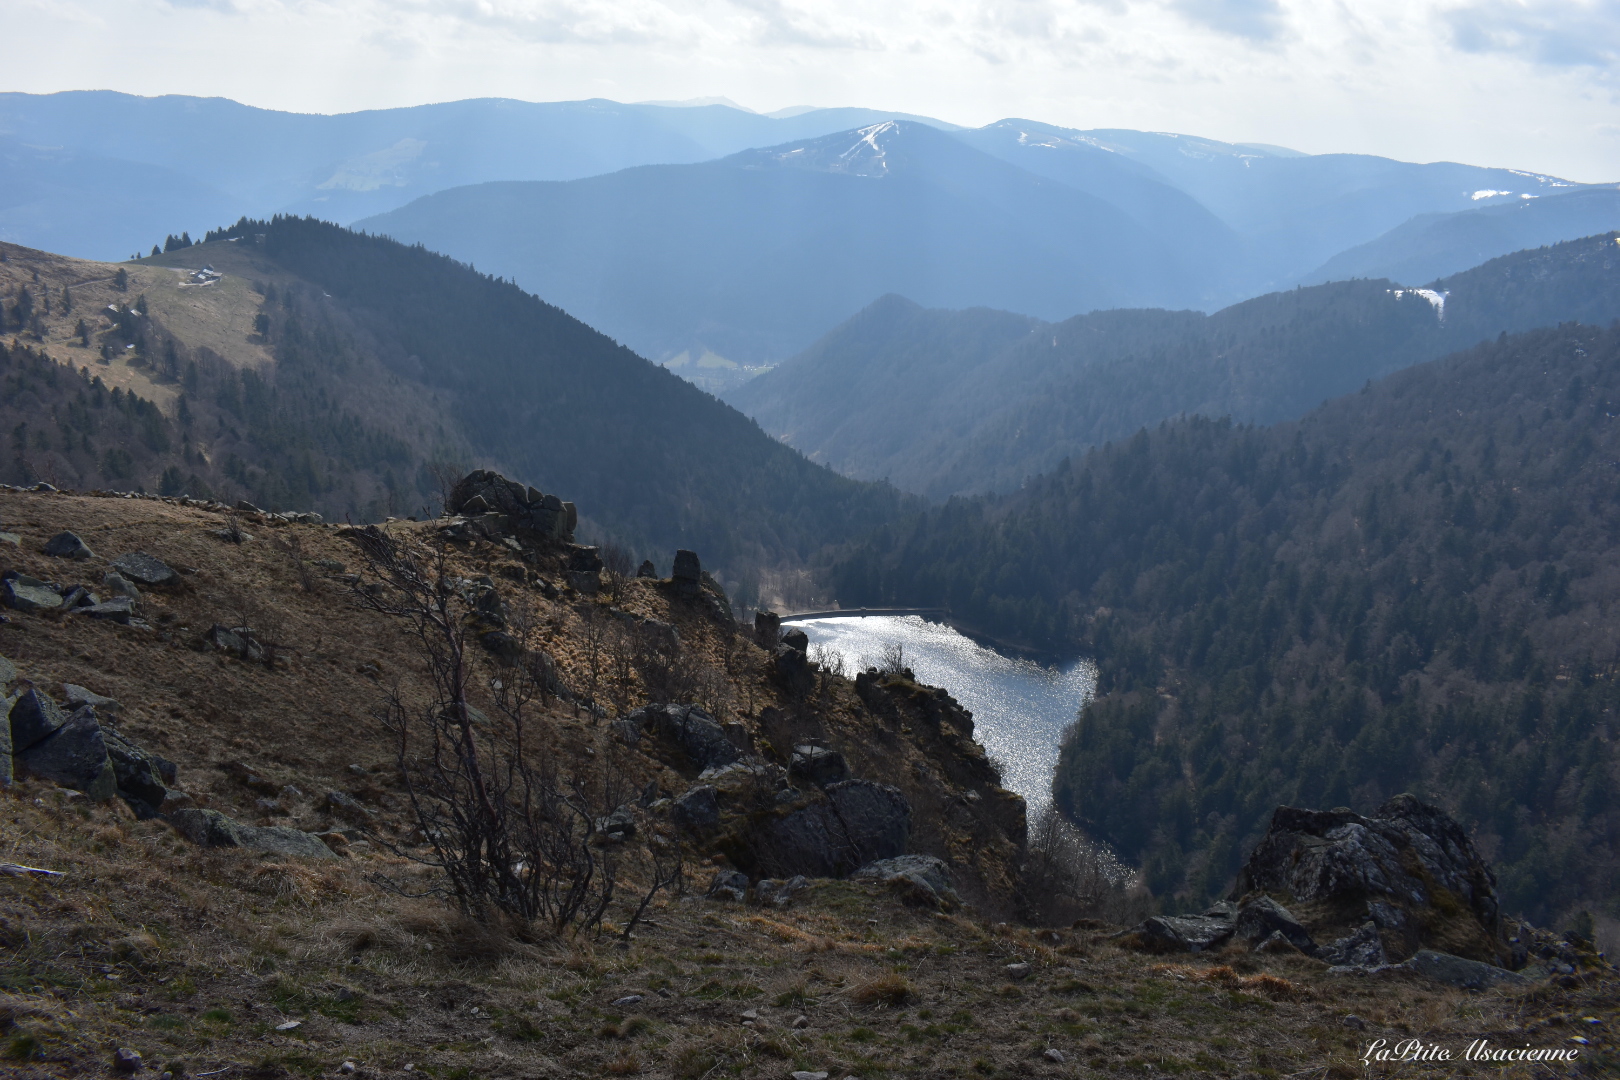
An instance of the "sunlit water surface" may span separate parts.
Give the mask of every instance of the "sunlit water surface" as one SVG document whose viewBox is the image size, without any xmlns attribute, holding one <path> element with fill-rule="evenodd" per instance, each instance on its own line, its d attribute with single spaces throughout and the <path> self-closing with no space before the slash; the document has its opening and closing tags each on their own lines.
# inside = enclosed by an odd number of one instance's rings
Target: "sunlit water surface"
<svg viewBox="0 0 1620 1080">
<path fill-rule="evenodd" d="M 918 617 L 873 616 L 818 619 L 792 623 L 806 632 L 812 645 L 838 652 L 850 673 L 881 664 L 886 645 L 900 644 L 905 663 L 922 683 L 944 688 L 974 715 L 976 740 L 1005 766 L 1004 785 L 1025 798 L 1032 813 L 1050 802 L 1051 783 L 1063 733 L 1093 693 L 1095 670 L 1089 661 L 1081 660 L 1062 667 L 1049 667 L 1000 654 L 969 639 L 948 626 Z"/>
</svg>

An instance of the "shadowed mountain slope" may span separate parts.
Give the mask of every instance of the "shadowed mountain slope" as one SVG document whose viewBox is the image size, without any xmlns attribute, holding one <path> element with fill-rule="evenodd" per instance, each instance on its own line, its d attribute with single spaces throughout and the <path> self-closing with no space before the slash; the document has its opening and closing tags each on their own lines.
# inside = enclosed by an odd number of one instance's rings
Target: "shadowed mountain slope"
<svg viewBox="0 0 1620 1080">
<path fill-rule="evenodd" d="M 885 477 L 903 488 L 938 498 L 990 490 L 1008 491 L 1065 457 L 1186 412 L 1268 423 L 1299 416 L 1320 402 L 1405 366 L 1508 332 L 1573 320 L 1603 323 L 1620 316 L 1620 246 L 1612 233 L 1503 257 L 1417 292 L 1386 281 L 1348 281 L 1261 296 L 1213 314 L 1151 310 L 1097 312 L 1052 326 L 998 313 L 925 311 L 892 298 L 870 308 L 791 361 L 727 394 L 728 399 L 803 452 L 852 476 Z M 999 335 L 963 333 L 967 323 L 1004 328 Z"/>
</svg>

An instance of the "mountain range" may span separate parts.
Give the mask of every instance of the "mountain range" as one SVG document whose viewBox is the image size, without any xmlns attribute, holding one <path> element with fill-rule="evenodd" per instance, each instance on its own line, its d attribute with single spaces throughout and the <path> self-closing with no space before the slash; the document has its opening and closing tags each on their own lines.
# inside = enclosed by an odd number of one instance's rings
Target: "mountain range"
<svg viewBox="0 0 1620 1080">
<path fill-rule="evenodd" d="M 727 392 L 725 398 L 789 444 L 853 478 L 882 479 L 931 498 L 1012 489 L 1064 458 L 1180 414 L 1198 414 L 1264 423 L 1296 418 L 1319 404 L 1400 368 L 1510 332 L 1569 321 L 1604 324 L 1620 315 L 1620 234 L 1610 233 L 1498 258 L 1418 290 L 1386 280 L 1343 281 L 1260 296 L 1206 316 L 1194 311 L 1116 310 L 1083 315 L 1055 324 L 995 310 L 929 310 L 901 296 L 884 297 L 781 366 Z"/>
<path fill-rule="evenodd" d="M 112 260 L 243 215 L 308 214 L 422 243 L 515 282 L 705 387 L 720 391 L 797 352 L 880 296 L 894 291 L 931 307 L 996 306 L 1054 322 L 1099 308 L 1165 306 L 1211 311 L 1279 287 L 1349 276 L 1383 276 L 1418 284 L 1518 248 L 1620 226 L 1602 197 L 1577 201 L 1582 185 L 1523 171 L 1231 144 L 1179 134 L 1066 128 L 1015 118 L 968 130 L 937 120 L 869 109 L 806 109 L 766 117 L 720 103 L 688 107 L 595 100 L 547 103 L 484 99 L 328 116 L 279 113 L 220 99 L 79 93 L 0 96 L 0 239 L 83 257 Z M 1515 217 L 1504 209 L 1524 202 L 1535 209 Z"/>
</svg>

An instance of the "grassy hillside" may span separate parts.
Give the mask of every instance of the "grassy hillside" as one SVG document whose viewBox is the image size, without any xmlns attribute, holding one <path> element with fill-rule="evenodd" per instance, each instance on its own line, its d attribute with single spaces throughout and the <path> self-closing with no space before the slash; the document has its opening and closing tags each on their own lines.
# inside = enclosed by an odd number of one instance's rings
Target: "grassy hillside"
<svg viewBox="0 0 1620 1080">
<path fill-rule="evenodd" d="M 110 284 L 119 267 L 72 263 L 10 247 L 12 321 L 25 288 L 40 326 L 19 326 L 17 346 L 5 352 L 20 391 L 0 405 L 7 431 L 28 430 L 0 452 L 0 468 L 12 481 L 46 479 L 74 488 L 108 486 L 249 499 L 264 506 L 372 520 L 436 509 L 436 467 L 488 463 L 591 508 L 588 529 L 663 559 L 677 547 L 692 547 L 747 591 L 758 568 L 797 563 L 827 543 L 839 542 L 894 515 L 902 501 L 894 491 L 842 478 L 770 438 L 744 416 L 518 288 L 431 253 L 304 219 L 242 223 L 205 243 L 142 260 L 119 291 Z M 69 415 L 114 388 L 155 403 L 144 443 L 89 427 Z M 90 292 L 71 312 L 43 308 L 32 295 L 58 296 L 63 285 Z M 225 275 L 211 286 L 195 285 L 185 273 L 211 263 Z M 72 340 L 80 313 L 89 314 L 88 347 Z M 93 273 L 107 280 L 92 286 L 68 279 Z M 132 309 L 107 312 L 103 299 Z"/>
<path fill-rule="evenodd" d="M 1287 425 L 1261 429 L 1201 418 L 1171 421 L 1070 461 L 1009 498 L 960 500 L 879 533 L 837 563 L 838 595 L 848 604 L 944 605 L 972 625 L 1047 649 L 1096 657 L 1100 692 L 1066 742 L 1053 793 L 1066 812 L 1147 868 L 1155 889 L 1194 904 L 1226 887 L 1274 801 L 1366 807 L 1403 788 L 1424 792 L 1479 824 L 1478 842 L 1499 865 L 1509 906 L 1543 919 L 1586 903 L 1610 904 L 1620 882 L 1620 812 L 1613 741 L 1620 648 L 1609 613 L 1620 598 L 1620 432 L 1620 332 L 1572 325 L 1515 336 L 1399 373 Z"/>
<path fill-rule="evenodd" d="M 402 625 L 372 611 L 343 574 L 365 568 L 351 530 L 245 519 L 253 541 L 227 543 L 219 511 L 170 501 L 0 492 L 0 515 L 21 543 L 0 543 L 0 571 L 92 582 L 120 550 L 143 549 L 182 569 L 178 585 L 144 591 L 136 609 L 148 627 L 13 609 L 0 627 L 5 682 L 55 695 L 69 682 L 117 700 L 97 708 L 102 725 L 173 761 L 187 801 L 326 845 L 323 857 L 191 844 L 166 823 L 25 775 L 0 796 L 0 1072 L 22 1080 L 111 1074 L 116 1049 L 142 1054 L 142 1076 L 237 1075 L 266 1080 L 335 1076 L 522 1077 L 778 1078 L 795 1069 L 846 1077 L 1139 1075 L 1146 1071 L 1355 1075 L 1368 1039 L 1418 1036 L 1459 1049 L 1475 1038 L 1563 1046 L 1574 1029 L 1588 1042 L 1577 1076 L 1612 1070 L 1615 972 L 1592 956 L 1577 975 L 1472 995 L 1406 975 L 1347 980 L 1299 953 L 1227 952 L 1166 960 L 1127 949 L 1103 920 L 1051 928 L 1009 924 L 1009 882 L 1024 821 L 987 773 L 981 748 L 944 738 L 937 711 L 874 712 L 846 679 L 821 676 L 808 699 L 790 699 L 770 676 L 769 655 L 666 582 L 627 581 L 613 599 L 547 594 L 565 579 L 569 549 L 475 541 L 450 546 L 446 571 L 464 583 L 488 575 L 526 646 L 549 656 L 561 685 L 638 705 L 650 690 L 632 668 L 625 682 L 597 636 L 616 610 L 678 627 L 683 674 L 706 707 L 776 765 L 783 745 L 808 738 L 842 753 L 858 775 L 884 775 L 912 800 L 914 848 L 950 858 L 967 907 L 939 911 L 880 884 L 816 878 L 785 907 L 703 896 L 727 854 L 674 822 L 667 800 L 697 780 L 691 763 L 648 738 L 632 748 L 593 713 L 554 695 L 530 714 L 538 748 L 594 802 L 621 803 L 638 830 L 628 841 L 590 846 L 613 856 L 619 889 L 596 929 L 470 918 L 433 891 L 444 881 L 414 859 L 430 857 L 377 709 L 392 691 L 417 704 L 432 694 L 422 654 Z M 682 848 L 685 871 L 626 931 L 650 875 L 649 852 Z M 261 661 L 229 656 L 207 644 L 205 626 L 251 624 L 270 649 Z M 485 737 L 501 682 L 518 677 L 475 648 L 470 659 Z M 98 551 L 87 563 L 43 556 L 44 539 L 71 526 Z M 429 541 L 431 525 L 394 522 L 382 534 L 407 546 Z M 930 698 L 903 679 L 899 698 Z M 62 876 L 8 872 L 13 863 Z"/>
</svg>

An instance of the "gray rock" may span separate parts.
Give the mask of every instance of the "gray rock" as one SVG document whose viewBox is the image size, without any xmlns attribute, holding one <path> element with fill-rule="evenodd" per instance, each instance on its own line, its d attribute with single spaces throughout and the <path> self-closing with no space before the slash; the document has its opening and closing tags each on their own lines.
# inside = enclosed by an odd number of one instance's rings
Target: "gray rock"
<svg viewBox="0 0 1620 1080">
<path fill-rule="evenodd" d="M 654 704 L 639 708 L 626 715 L 620 723 L 621 732 L 651 733 L 674 742 L 697 771 L 731 764 L 739 760 L 741 754 L 721 725 L 696 705 L 666 705 Z"/>
<path fill-rule="evenodd" d="M 636 575 L 637 578 L 646 579 L 657 579 L 657 572 L 655 566 L 650 560 L 644 560 L 638 569 Z"/>
<path fill-rule="evenodd" d="M 627 806 L 621 806 L 612 813 L 596 820 L 595 827 L 598 834 L 609 841 L 618 842 L 625 840 L 635 835 L 637 830 L 633 814 Z"/>
<path fill-rule="evenodd" d="M 675 555 L 672 572 L 672 579 L 678 584 L 697 586 L 701 584 L 702 567 L 698 556 L 694 551 L 684 549 L 678 549 Z"/>
<path fill-rule="evenodd" d="M 576 592 L 582 596 L 595 596 L 599 594 L 601 585 L 599 571 L 582 571 L 572 570 L 567 572 L 567 583 Z"/>
<path fill-rule="evenodd" d="M 1152 952 L 1204 952 L 1224 946 L 1236 932 L 1233 919 L 1219 915 L 1190 915 L 1186 916 L 1153 916 L 1116 936 L 1130 946 Z"/>
<path fill-rule="evenodd" d="M 10 787 L 14 780 L 14 759 L 12 749 L 12 739 L 9 713 L 14 704 L 14 699 L 4 699 L 3 710 L 7 715 L 0 719 L 0 788 Z"/>
<path fill-rule="evenodd" d="M 1388 960 L 1378 926 L 1370 920 L 1351 934 L 1317 950 L 1317 957 L 1335 967 L 1375 968 L 1387 964 Z"/>
<path fill-rule="evenodd" d="M 774 879 L 763 879 L 755 884 L 754 891 L 757 901 L 762 905 L 784 908 L 789 906 L 797 895 L 810 887 L 810 881 L 802 875 L 796 875 L 788 880 Z"/>
<path fill-rule="evenodd" d="M 87 706 L 79 709 L 56 731 L 16 756 L 17 763 L 27 772 L 84 794 L 97 801 L 112 798 L 116 793 L 116 777 L 101 730 L 93 709 Z"/>
<path fill-rule="evenodd" d="M 35 689 L 28 689 L 18 696 L 9 713 L 9 724 L 13 754 L 21 754 L 39 743 L 62 727 L 68 717 L 50 698 Z"/>
<path fill-rule="evenodd" d="M 546 495 L 531 487 L 518 483 L 490 470 L 476 470 L 457 482 L 446 503 L 445 510 L 449 515 L 496 515 L 500 518 L 499 527 L 542 539 L 564 541 L 570 539 L 577 522 L 577 515 L 570 515 L 568 505 L 555 495 Z"/>
<path fill-rule="evenodd" d="M 1273 932 L 1254 946 L 1254 951 L 1258 953 L 1276 954 L 1301 953 L 1301 949 L 1292 943 L 1282 930 Z"/>
<path fill-rule="evenodd" d="M 1279 932 L 1296 948 L 1308 954 L 1314 951 L 1316 945 L 1308 932 L 1287 909 L 1270 898 L 1262 895 L 1245 901 L 1238 909 L 1235 922 L 1235 937 L 1252 945 L 1264 941 Z"/>
<path fill-rule="evenodd" d="M 7 658 L 0 656 L 0 692 L 9 687 L 11 683 L 15 682 L 18 676 L 17 667 Z"/>
<path fill-rule="evenodd" d="M 133 621 L 134 601 L 124 596 L 117 596 L 103 602 L 75 609 L 75 613 L 92 618 L 105 620 L 127 625 Z"/>
<path fill-rule="evenodd" d="M 1032 966 L 1026 962 L 1016 962 L 1004 965 L 1004 971 L 1008 978 L 1014 981 L 1022 981 L 1030 977 L 1032 973 Z"/>
<path fill-rule="evenodd" d="M 108 756 L 113 768 L 117 793 L 122 796 L 136 809 L 138 816 L 147 817 L 160 813 L 169 796 L 169 791 L 164 781 L 156 758 L 114 729 L 102 728 L 102 734 Z"/>
<path fill-rule="evenodd" d="M 864 780 L 851 780 L 828 786 L 824 798 L 765 825 L 757 844 L 760 856 L 771 867 L 787 874 L 803 874 L 813 877 L 843 877 L 866 864 L 904 854 L 910 831 L 910 804 L 898 789 Z"/>
<path fill-rule="evenodd" d="M 961 901 L 953 887 L 947 863 L 937 857 L 928 855 L 911 854 L 875 861 L 863 866 L 851 875 L 852 879 L 876 881 L 909 887 L 909 899 L 929 903 L 942 909 L 950 909 L 960 905 Z"/>
<path fill-rule="evenodd" d="M 366 824 L 375 817 L 374 812 L 363 805 L 359 800 L 348 794 L 340 791 L 328 791 L 325 800 L 328 808 L 334 815 L 357 824 Z"/>
<path fill-rule="evenodd" d="M 188 808 L 173 811 L 168 820 L 182 836 L 202 847 L 235 847 L 277 854 L 332 859 L 339 857 L 316 836 L 283 826 L 259 827 L 242 825 L 216 810 Z"/>
<path fill-rule="evenodd" d="M 707 895 L 714 899 L 727 899 L 740 902 L 745 901 L 749 885 L 749 880 L 746 874 L 730 870 L 721 870 L 716 873 L 707 890 Z"/>
<path fill-rule="evenodd" d="M 116 571 L 110 570 L 103 575 L 103 586 L 111 595 L 127 597 L 131 600 L 138 600 L 140 596 L 139 590 L 135 585 Z"/>
<path fill-rule="evenodd" d="M 1483 990 L 1500 985 L 1525 985 L 1530 981 L 1520 974 L 1487 964 L 1428 949 L 1422 949 L 1397 967 L 1413 972 L 1438 983 L 1468 990 Z"/>
<path fill-rule="evenodd" d="M 99 598 L 83 586 L 73 586 L 62 593 L 62 606 L 70 610 L 93 606 L 101 602 Z"/>
<path fill-rule="evenodd" d="M 846 760 L 841 753 L 817 746 L 803 745 L 795 747 L 790 760 L 789 775 L 797 779 L 802 779 L 819 787 L 823 787 L 849 779 L 849 770 Z"/>
<path fill-rule="evenodd" d="M 81 560 L 92 558 L 94 554 L 77 535 L 69 531 L 63 531 L 46 540 L 43 550 L 48 556 Z"/>
<path fill-rule="evenodd" d="M 808 635 L 804 630 L 797 628 L 791 628 L 781 634 L 781 644 L 792 650 L 802 653 L 807 652 L 809 644 Z"/>
<path fill-rule="evenodd" d="M 605 565 L 600 556 L 599 548 L 592 546 L 575 546 L 570 553 L 568 570 L 575 571 L 594 573 L 603 569 Z"/>
<path fill-rule="evenodd" d="M 119 556 L 112 561 L 112 568 L 117 571 L 126 579 L 140 586 L 157 587 L 172 585 L 178 581 L 178 576 L 174 570 L 160 560 L 144 552 L 131 552 Z"/>
<path fill-rule="evenodd" d="M 144 1067 L 142 1055 L 133 1049 L 120 1047 L 115 1051 L 112 1062 L 114 1070 L 121 1073 L 135 1073 L 141 1071 Z"/>
<path fill-rule="evenodd" d="M 720 818 L 717 791 L 713 786 L 704 784 L 692 787 L 675 801 L 672 808 L 672 814 L 676 822 L 695 833 L 702 834 L 718 826 Z"/>
<path fill-rule="evenodd" d="M 91 705 L 102 713 L 119 711 L 121 705 L 115 699 L 97 694 L 80 685 L 68 683 L 63 685 L 66 705 L 72 710 L 82 705 Z"/>
<path fill-rule="evenodd" d="M 21 538 L 19 534 L 4 531 L 0 531 L 0 544 L 6 545 L 21 548 Z"/>
<path fill-rule="evenodd" d="M 59 591 L 48 583 L 26 575 L 17 575 L 7 579 L 0 586 L 0 602 L 18 611 L 28 612 L 57 609 L 62 605 L 62 597 Z"/>
<path fill-rule="evenodd" d="M 1044 1050 L 1042 1055 L 1045 1060 L 1058 1064 L 1062 1064 L 1066 1062 L 1066 1055 L 1061 1051 L 1055 1048 L 1048 1048 Z"/>
<path fill-rule="evenodd" d="M 211 647 L 245 661 L 256 663 L 263 661 L 264 655 L 262 647 L 253 636 L 251 629 L 244 627 L 229 628 L 215 624 L 204 638 Z"/>
</svg>

